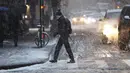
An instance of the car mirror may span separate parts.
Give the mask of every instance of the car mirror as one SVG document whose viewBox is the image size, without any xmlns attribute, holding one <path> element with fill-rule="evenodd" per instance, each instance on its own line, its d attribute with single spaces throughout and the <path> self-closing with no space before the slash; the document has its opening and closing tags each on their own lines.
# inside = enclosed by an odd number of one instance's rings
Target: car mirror
<svg viewBox="0 0 130 73">
<path fill-rule="evenodd" d="M 123 17 L 126 18 L 124 19 L 130 20 L 130 17 L 127 15 Z"/>
</svg>

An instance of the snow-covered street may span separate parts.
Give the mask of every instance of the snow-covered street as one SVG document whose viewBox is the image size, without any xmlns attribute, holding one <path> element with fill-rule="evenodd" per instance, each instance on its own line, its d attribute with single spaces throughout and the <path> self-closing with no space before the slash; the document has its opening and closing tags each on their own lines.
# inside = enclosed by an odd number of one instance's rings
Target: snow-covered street
<svg viewBox="0 0 130 73">
<path fill-rule="evenodd" d="M 84 26 L 85 29 L 78 29 L 77 30 L 78 26 L 73 28 L 74 30 L 73 34 L 71 36 L 70 43 L 75 57 L 76 63 L 72 64 L 67 64 L 68 58 L 68 57 L 65 50 L 64 51 L 64 46 L 62 49 L 60 53 L 58 62 L 56 63 L 51 63 L 48 61 L 42 64 L 38 64 L 30 66 L 15 69 L 7 70 L 0 70 L 0 73 L 129 73 L 130 71 L 130 53 L 128 52 L 122 51 L 118 49 L 117 45 L 112 45 L 114 44 L 108 45 L 104 45 L 100 42 L 100 38 L 97 32 L 96 33 L 96 28 L 90 28 L 94 25 L 90 26 Z M 54 47 L 45 47 L 49 49 L 48 52 L 50 53 L 46 54 L 51 58 L 53 55 Z M 55 41 L 51 42 L 50 41 L 50 45 L 56 46 L 53 44 L 57 41 L 53 42 Z M 40 58 L 46 56 L 41 54 Z M 39 54 L 37 53 L 34 54 L 36 55 L 35 57 Z M 79 26 L 80 28 L 83 26 Z"/>
<path fill-rule="evenodd" d="M 130 17 L 130 0 L 0 0 L 0 73 L 130 73 L 130 35 L 129 37 L 130 31 L 130 21 L 129 23 Z"/>
</svg>

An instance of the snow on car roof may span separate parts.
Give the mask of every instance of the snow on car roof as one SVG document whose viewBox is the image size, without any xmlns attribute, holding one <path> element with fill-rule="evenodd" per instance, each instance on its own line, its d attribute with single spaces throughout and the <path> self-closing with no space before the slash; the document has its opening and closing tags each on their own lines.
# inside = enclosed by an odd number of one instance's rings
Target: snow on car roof
<svg viewBox="0 0 130 73">
<path fill-rule="evenodd" d="M 106 11 L 108 12 L 121 12 L 123 10 L 121 9 L 112 9 L 110 10 Z"/>
</svg>

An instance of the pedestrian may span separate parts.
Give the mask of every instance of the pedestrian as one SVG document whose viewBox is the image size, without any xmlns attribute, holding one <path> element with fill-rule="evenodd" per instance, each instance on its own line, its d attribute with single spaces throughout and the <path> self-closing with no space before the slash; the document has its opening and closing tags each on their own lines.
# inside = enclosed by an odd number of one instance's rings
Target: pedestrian
<svg viewBox="0 0 130 73">
<path fill-rule="evenodd" d="M 19 31 L 21 27 L 20 26 L 20 22 L 22 19 L 22 15 L 18 8 L 14 6 L 10 6 L 10 11 L 8 13 L 9 22 L 10 30 L 13 34 L 12 35 L 14 42 L 14 46 L 17 47 L 18 45 L 18 41 Z"/>
<path fill-rule="evenodd" d="M 4 32 L 3 21 L 4 20 L 3 17 L 4 19 L 3 13 L 4 12 L 0 11 L 0 47 L 3 47 L 4 36 Z"/>
<path fill-rule="evenodd" d="M 5 38 L 5 33 L 6 33 L 8 29 L 8 25 L 7 24 L 8 20 L 6 12 L 8 9 L 5 7 L 1 8 L 0 9 L 0 48 L 4 47 L 3 46 L 3 42 Z"/>
<path fill-rule="evenodd" d="M 50 60 L 51 63 L 53 63 L 57 62 L 58 56 L 63 44 L 64 44 L 65 47 L 70 59 L 70 61 L 66 63 L 75 63 L 74 57 L 72 51 L 68 40 L 69 36 L 69 34 L 71 34 L 72 33 L 71 24 L 69 20 L 63 16 L 62 11 L 61 13 L 60 9 L 56 12 L 56 16 L 58 23 L 58 30 L 54 35 L 54 36 L 59 35 L 60 35 L 60 37 L 57 44 L 55 48 L 54 56 L 53 60 Z"/>
</svg>

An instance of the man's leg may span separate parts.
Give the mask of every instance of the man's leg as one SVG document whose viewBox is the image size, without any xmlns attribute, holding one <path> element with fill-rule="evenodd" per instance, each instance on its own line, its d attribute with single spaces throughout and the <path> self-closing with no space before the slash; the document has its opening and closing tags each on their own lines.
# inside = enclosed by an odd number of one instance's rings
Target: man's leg
<svg viewBox="0 0 130 73">
<path fill-rule="evenodd" d="M 0 37 L 0 48 L 4 47 L 3 46 L 3 38 Z"/>
<path fill-rule="evenodd" d="M 57 62 L 58 56 L 60 51 L 63 44 L 62 39 L 60 38 L 56 46 L 54 54 L 54 60 L 49 61 L 53 63 L 56 62 Z"/>
<path fill-rule="evenodd" d="M 70 59 L 71 59 L 70 62 L 67 63 L 75 63 L 74 57 L 69 43 L 68 38 L 69 37 L 65 37 L 64 39 L 64 43 L 65 47 Z"/>
<path fill-rule="evenodd" d="M 18 36 L 14 36 L 14 46 L 17 47 L 18 45 Z"/>
<path fill-rule="evenodd" d="M 18 33 L 19 32 L 15 31 L 13 37 L 14 42 L 14 46 L 17 47 L 18 45 Z"/>
<path fill-rule="evenodd" d="M 0 46 L 2 49 L 3 46 L 4 36 L 3 32 L 1 32 L 0 39 Z"/>
</svg>

